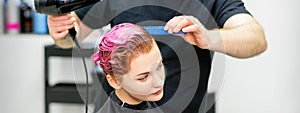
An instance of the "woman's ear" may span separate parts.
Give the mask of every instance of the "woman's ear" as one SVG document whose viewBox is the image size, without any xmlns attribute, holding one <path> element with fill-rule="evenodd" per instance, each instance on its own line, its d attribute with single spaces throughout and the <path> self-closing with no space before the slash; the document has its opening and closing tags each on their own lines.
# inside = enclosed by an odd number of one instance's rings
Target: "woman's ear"
<svg viewBox="0 0 300 113">
<path fill-rule="evenodd" d="M 115 77 L 115 76 L 109 74 L 105 76 L 107 77 L 106 78 L 111 87 L 112 87 L 117 90 L 117 89 L 121 89 L 121 87 L 119 83 Z"/>
</svg>

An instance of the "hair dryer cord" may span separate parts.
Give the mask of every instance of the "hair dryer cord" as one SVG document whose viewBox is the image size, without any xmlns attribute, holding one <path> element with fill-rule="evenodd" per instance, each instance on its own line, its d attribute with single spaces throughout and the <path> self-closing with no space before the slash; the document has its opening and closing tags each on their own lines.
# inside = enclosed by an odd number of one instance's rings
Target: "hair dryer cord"
<svg viewBox="0 0 300 113">
<path fill-rule="evenodd" d="M 89 101 L 88 103 L 89 97 L 89 91 L 88 80 L 89 82 L 87 68 L 85 59 L 83 55 L 81 50 L 81 46 L 79 44 L 78 40 L 76 38 L 76 34 L 77 34 L 75 30 L 75 28 L 71 28 L 70 30 L 69 28 L 69 33 L 78 49 L 80 55 L 82 59 L 84 66 L 85 73 L 86 79 L 86 93 L 85 108 L 85 113 L 88 113 L 88 105 Z"/>
</svg>

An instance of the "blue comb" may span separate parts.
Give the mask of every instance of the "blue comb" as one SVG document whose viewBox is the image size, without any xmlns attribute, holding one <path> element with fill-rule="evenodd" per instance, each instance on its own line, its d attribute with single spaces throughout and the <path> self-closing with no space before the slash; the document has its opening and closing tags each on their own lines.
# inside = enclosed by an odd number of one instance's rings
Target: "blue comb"
<svg viewBox="0 0 300 113">
<path fill-rule="evenodd" d="M 166 31 L 164 30 L 164 26 L 142 26 L 145 30 L 149 32 L 149 34 L 154 35 L 172 35 L 170 34 Z M 180 30 L 180 31 L 176 33 L 172 33 L 175 34 L 185 34 L 187 33 Z"/>
</svg>

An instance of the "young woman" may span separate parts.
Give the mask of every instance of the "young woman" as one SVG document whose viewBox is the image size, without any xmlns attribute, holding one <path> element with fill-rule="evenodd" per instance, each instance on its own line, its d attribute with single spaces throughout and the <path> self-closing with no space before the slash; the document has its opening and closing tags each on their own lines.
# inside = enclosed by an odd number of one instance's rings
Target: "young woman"
<svg viewBox="0 0 300 113">
<path fill-rule="evenodd" d="M 111 93 L 110 97 L 98 112 L 99 113 L 131 113 L 138 112 L 147 113 L 145 112 L 157 113 L 162 112 L 153 102 L 161 99 L 163 95 L 163 89 L 165 77 L 164 67 L 162 63 L 162 59 L 161 54 L 157 45 L 155 41 L 151 35 L 145 30 L 141 27 L 130 23 L 125 23 L 114 26 L 111 31 L 105 34 L 99 45 L 98 50 L 92 57 L 94 61 L 97 65 L 100 65 L 104 72 L 108 82 L 115 90 Z"/>
</svg>

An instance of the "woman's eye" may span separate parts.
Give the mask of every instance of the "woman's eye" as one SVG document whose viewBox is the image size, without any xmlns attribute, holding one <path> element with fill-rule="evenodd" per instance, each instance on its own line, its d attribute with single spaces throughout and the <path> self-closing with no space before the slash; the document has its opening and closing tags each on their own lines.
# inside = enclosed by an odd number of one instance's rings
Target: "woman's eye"
<svg viewBox="0 0 300 113">
<path fill-rule="evenodd" d="M 145 75 L 139 78 L 137 79 L 140 80 L 146 80 L 148 76 L 149 75 Z"/>
</svg>

